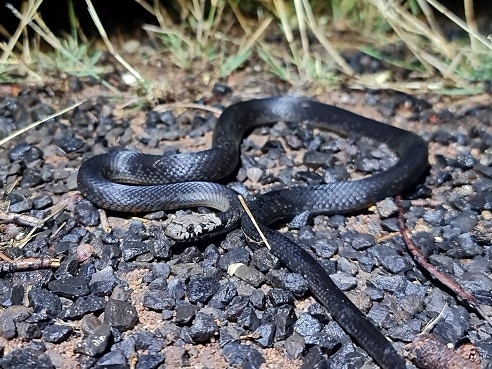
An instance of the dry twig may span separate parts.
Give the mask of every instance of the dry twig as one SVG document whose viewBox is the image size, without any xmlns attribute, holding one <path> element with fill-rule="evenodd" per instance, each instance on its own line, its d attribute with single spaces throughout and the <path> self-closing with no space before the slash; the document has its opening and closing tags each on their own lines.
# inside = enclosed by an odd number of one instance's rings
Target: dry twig
<svg viewBox="0 0 492 369">
<path fill-rule="evenodd" d="M 407 346 L 407 350 L 409 350 L 409 359 L 417 366 L 422 369 L 480 369 L 478 353 L 475 350 L 475 355 L 472 354 L 469 358 L 462 356 L 458 350 L 458 352 L 450 348 L 435 335 L 430 333 L 423 333 L 418 335 L 417 335 L 413 342 Z"/>
<path fill-rule="evenodd" d="M 3 259 L 0 262 L 0 273 L 7 273 L 21 271 L 30 270 L 34 270 L 48 268 L 56 268 L 60 266 L 60 259 L 56 258 L 47 257 L 35 258 L 27 258 L 23 259 L 13 260 L 9 258 L 4 254 L 0 252 L 0 259 Z"/>
<path fill-rule="evenodd" d="M 22 226 L 37 227 L 42 223 L 42 220 L 38 218 L 31 216 L 23 214 L 10 213 L 0 212 L 0 224 L 7 224 L 14 223 Z"/>
</svg>

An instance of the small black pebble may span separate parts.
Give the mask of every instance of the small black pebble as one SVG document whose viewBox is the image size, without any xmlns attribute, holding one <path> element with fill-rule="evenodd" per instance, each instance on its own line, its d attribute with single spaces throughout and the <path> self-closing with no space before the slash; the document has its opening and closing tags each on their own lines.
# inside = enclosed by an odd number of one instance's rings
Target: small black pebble
<svg viewBox="0 0 492 369">
<path fill-rule="evenodd" d="M 190 302 L 193 303 L 206 303 L 219 288 L 219 282 L 213 277 L 207 277 L 198 275 L 190 278 L 190 280 L 186 287 L 186 293 Z"/>
<path fill-rule="evenodd" d="M 13 162 L 18 162 L 22 161 L 25 164 L 30 163 L 41 158 L 42 158 L 42 151 L 38 147 L 30 145 L 24 142 L 19 144 L 9 151 L 9 159 Z"/>
<path fill-rule="evenodd" d="M 94 365 L 94 368 L 98 369 L 115 368 L 121 369 L 128 368 L 127 359 L 121 350 L 115 349 L 101 356 Z M 141 361 L 141 357 L 139 357 L 139 362 Z"/>
<path fill-rule="evenodd" d="M 21 180 L 19 182 L 19 186 L 22 188 L 31 188 L 40 184 L 43 183 L 43 179 L 41 175 L 40 171 L 34 168 L 26 168 L 23 173 L 22 176 Z"/>
<path fill-rule="evenodd" d="M 190 329 L 190 335 L 194 342 L 200 343 L 204 343 L 209 341 L 212 337 L 218 334 L 219 327 L 215 321 L 214 317 L 207 314 L 201 313 L 197 313 L 195 318 Z"/>
<path fill-rule="evenodd" d="M 78 138 L 71 136 L 63 136 L 55 140 L 55 144 L 62 150 L 66 153 L 70 153 L 76 151 L 80 149 L 84 146 L 84 141 Z"/>
<path fill-rule="evenodd" d="M 285 340 L 285 346 L 287 353 L 290 357 L 295 359 L 300 357 L 303 352 L 305 348 L 304 338 L 298 334 L 294 333 Z"/>
<path fill-rule="evenodd" d="M 136 324 L 138 320 L 138 316 L 135 307 L 129 303 L 125 301 L 110 299 L 107 304 L 104 313 L 104 323 L 112 327 L 116 328 L 120 330 L 127 330 L 133 328 Z"/>
<path fill-rule="evenodd" d="M 56 316 L 60 313 L 62 308 L 62 304 L 60 298 L 51 291 L 41 288 L 37 287 L 33 287 L 28 293 L 29 306 L 32 306 L 36 312 L 45 311 L 48 315 L 52 316 Z"/>
<path fill-rule="evenodd" d="M 99 213 L 97 209 L 90 201 L 86 200 L 82 200 L 77 204 L 75 208 L 75 212 L 76 218 L 78 222 L 85 226 L 95 226 L 99 225 L 100 219 Z"/>
<path fill-rule="evenodd" d="M 44 329 L 42 337 L 45 342 L 56 343 L 60 343 L 68 339 L 71 334 L 73 330 L 70 326 L 54 324 Z"/>
<path fill-rule="evenodd" d="M 281 289 L 275 288 L 270 289 L 267 294 L 268 299 L 273 306 L 278 306 L 286 304 L 293 304 L 294 300 L 294 298 L 292 294 L 288 292 Z"/>
<path fill-rule="evenodd" d="M 43 195 L 36 196 L 32 201 L 34 209 L 38 210 L 43 209 L 50 207 L 53 203 L 52 197 L 48 194 L 41 194 Z"/>
<path fill-rule="evenodd" d="M 256 328 L 255 332 L 254 330 L 254 335 L 258 337 L 255 340 L 260 346 L 264 348 L 270 347 L 274 344 L 273 343 L 275 336 L 276 326 L 272 323 L 265 323 Z"/>
<path fill-rule="evenodd" d="M 66 277 L 66 278 L 54 280 L 48 283 L 48 288 L 54 293 L 60 296 L 69 298 L 73 298 L 87 295 L 89 292 L 88 282 L 86 279 L 75 277 Z"/>
<path fill-rule="evenodd" d="M 169 310 L 174 308 L 175 304 L 175 299 L 171 296 L 165 291 L 161 290 L 149 290 L 144 293 L 143 299 L 143 303 L 142 301 L 143 306 L 155 311 Z"/>
<path fill-rule="evenodd" d="M 224 96 L 232 92 L 232 89 L 228 86 L 224 84 L 220 83 L 215 83 L 212 90 L 213 95 L 218 96 Z"/>
<path fill-rule="evenodd" d="M 284 305 L 279 307 L 274 317 L 274 322 L 276 327 L 275 338 L 276 341 L 283 340 L 292 334 L 294 325 L 297 319 L 294 310 L 292 306 L 288 305 Z"/>
<path fill-rule="evenodd" d="M 176 307 L 176 311 L 175 320 L 176 324 L 182 325 L 186 325 L 191 322 L 194 318 L 198 310 L 198 307 L 189 303 L 185 301 L 181 301 Z"/>
<path fill-rule="evenodd" d="M 250 307 L 251 306 L 246 306 L 244 310 L 243 310 L 238 318 L 238 323 L 244 328 L 250 331 L 252 331 L 256 329 L 260 324 L 260 320 L 257 315 L 254 308 Z"/>
<path fill-rule="evenodd" d="M 231 366 L 236 367 L 249 368 L 253 369 L 256 368 L 260 369 L 261 365 L 266 362 L 265 360 L 259 351 L 256 350 L 253 346 L 241 344 L 233 342 L 228 344 L 223 347 L 223 354 L 226 360 Z"/>
<path fill-rule="evenodd" d="M 221 308 L 228 305 L 237 294 L 237 288 L 233 282 L 227 282 L 222 284 L 214 295 L 209 302 L 209 306 L 216 308 Z"/>
<path fill-rule="evenodd" d="M 79 319 L 87 314 L 100 312 L 104 310 L 106 303 L 105 299 L 102 297 L 94 295 L 90 295 L 88 296 L 83 296 L 78 298 L 74 304 L 65 308 L 60 315 L 64 319 Z"/>
<path fill-rule="evenodd" d="M 31 209 L 32 205 L 32 203 L 24 196 L 20 194 L 13 192 L 7 195 L 7 199 L 9 203 L 9 212 L 14 213 L 20 213 L 25 212 Z"/>
<path fill-rule="evenodd" d="M 313 346 L 308 352 L 304 358 L 300 369 L 329 369 L 330 367 L 327 361 L 324 357 L 321 350 L 318 346 Z"/>
<path fill-rule="evenodd" d="M 92 357 L 98 356 L 104 352 L 109 344 L 109 340 L 111 336 L 111 331 L 109 326 L 105 324 L 101 324 L 93 329 L 93 331 L 82 339 L 76 346 L 74 349 L 75 352 Z"/>
<path fill-rule="evenodd" d="M 321 330 L 322 326 L 318 320 L 314 318 L 310 315 L 306 313 L 302 313 L 299 317 L 295 323 L 293 328 L 295 332 L 299 334 L 304 337 L 313 335 Z"/>
<path fill-rule="evenodd" d="M 0 368 L 36 369 L 53 369 L 54 367 L 48 355 L 42 352 L 29 348 L 20 348 L 12 351 L 4 357 L 0 359 Z"/>
</svg>

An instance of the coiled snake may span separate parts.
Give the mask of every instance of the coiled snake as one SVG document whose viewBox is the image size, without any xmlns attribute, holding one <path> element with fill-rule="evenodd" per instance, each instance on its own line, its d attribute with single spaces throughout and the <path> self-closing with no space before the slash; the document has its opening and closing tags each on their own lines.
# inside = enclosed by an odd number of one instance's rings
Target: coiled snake
<svg viewBox="0 0 492 369">
<path fill-rule="evenodd" d="M 280 233 L 268 227 L 274 222 L 290 218 L 307 211 L 312 215 L 351 212 L 365 207 L 386 197 L 397 195 L 416 183 L 426 171 L 428 151 L 425 141 L 413 133 L 375 121 L 341 109 L 305 98 L 285 96 L 241 102 L 230 106 L 224 110 L 215 127 L 211 148 L 201 152 L 157 156 L 128 151 L 113 152 L 93 157 L 82 164 L 78 176 L 78 184 L 83 195 L 98 206 L 115 211 L 144 212 L 202 206 L 214 208 L 220 212 L 175 219 L 166 228 L 166 235 L 174 240 L 181 241 L 224 233 L 241 223 L 244 232 L 249 239 L 261 241 L 260 236 L 248 217 L 244 215 L 235 192 L 227 187 L 213 182 L 223 179 L 238 167 L 241 138 L 252 128 L 281 121 L 288 122 L 306 122 L 312 127 L 336 132 L 344 136 L 365 137 L 387 144 L 399 157 L 398 163 L 387 170 L 369 177 L 351 181 L 342 181 L 310 186 L 299 186 L 263 194 L 248 202 L 249 206 L 271 247 L 270 251 L 291 270 L 305 277 L 313 294 L 325 305 L 332 316 L 374 359 L 383 368 L 405 368 L 404 360 L 382 334 L 350 301 L 335 285 L 321 265 L 304 249 Z"/>
</svg>

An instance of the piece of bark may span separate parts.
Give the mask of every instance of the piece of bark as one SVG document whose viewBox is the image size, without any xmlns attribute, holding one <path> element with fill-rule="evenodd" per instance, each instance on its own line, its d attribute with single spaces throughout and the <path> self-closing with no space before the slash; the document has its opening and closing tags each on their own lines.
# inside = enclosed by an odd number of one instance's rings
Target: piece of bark
<svg viewBox="0 0 492 369">
<path fill-rule="evenodd" d="M 408 357 L 416 366 L 422 369 L 480 369 L 480 358 L 477 350 L 474 350 L 474 356 L 466 358 L 461 356 L 460 352 L 451 349 L 436 336 L 432 334 L 423 333 L 416 336 L 413 342 L 407 345 Z"/>
</svg>

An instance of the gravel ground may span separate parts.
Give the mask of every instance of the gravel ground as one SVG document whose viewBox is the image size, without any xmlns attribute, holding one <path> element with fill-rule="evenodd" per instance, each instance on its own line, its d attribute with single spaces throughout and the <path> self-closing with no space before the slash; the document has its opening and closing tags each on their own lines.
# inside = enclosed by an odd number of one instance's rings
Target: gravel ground
<svg viewBox="0 0 492 369">
<path fill-rule="evenodd" d="M 0 282 L 0 368 L 173 368 L 177 367 L 216 368 L 377 368 L 363 350 L 355 346 L 351 340 L 312 297 L 303 278 L 284 269 L 265 249 L 249 250 L 240 231 L 234 231 L 220 239 L 173 248 L 162 236 L 162 222 L 169 216 L 163 212 L 143 215 L 104 213 L 77 194 L 76 171 L 85 159 L 113 148 L 124 148 L 154 153 L 201 150 L 209 146 L 215 118 L 210 112 L 158 109 L 127 112 L 86 85 L 79 90 L 54 99 L 43 91 L 28 91 L 0 98 L 0 132 L 3 136 L 84 97 L 90 97 L 82 106 L 4 144 L 0 154 L 0 180 L 2 184 L 2 249 L 5 256 L 17 260 L 24 258 L 60 258 L 60 266 L 14 271 L 24 265 L 4 262 Z M 430 143 L 430 169 L 426 178 L 404 198 L 407 227 L 413 239 L 433 265 L 452 276 L 469 292 L 475 295 L 487 315 L 492 317 L 492 231 L 492 140 L 490 96 L 481 96 L 459 101 L 429 96 L 420 99 L 397 93 L 343 91 L 317 94 L 316 98 L 418 133 Z M 447 304 L 447 309 L 433 331 L 444 342 L 454 345 L 471 341 L 485 368 L 492 356 L 492 327 L 414 263 L 398 233 L 395 202 L 388 198 L 368 210 L 348 215 L 318 216 L 308 224 L 289 231 L 298 242 L 316 255 L 342 290 L 368 315 L 401 352 Z M 359 141 L 305 130 L 302 125 L 292 127 L 280 122 L 273 126 L 257 129 L 243 141 L 242 166 L 230 181 L 237 189 L 253 193 L 286 186 L 361 177 L 384 169 L 394 161 L 390 149 L 364 140 Z M 236 89 L 222 98 L 227 86 L 218 86 L 200 101 L 218 106 L 253 97 Z M 254 97 L 290 92 L 265 82 Z M 29 235 L 34 226 L 24 223 L 32 218 L 46 220 Z M 245 264 L 234 276 L 227 273 L 233 263 Z"/>
</svg>

